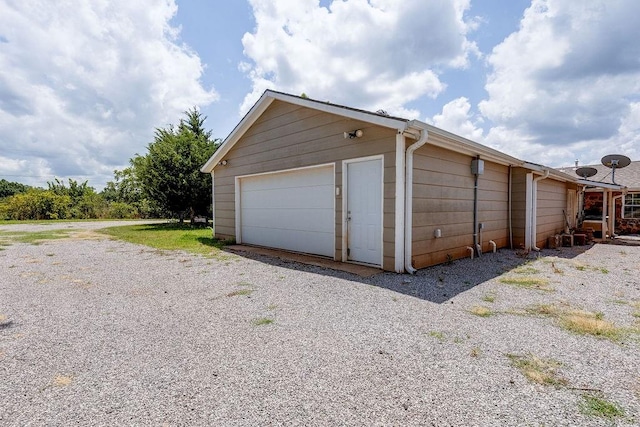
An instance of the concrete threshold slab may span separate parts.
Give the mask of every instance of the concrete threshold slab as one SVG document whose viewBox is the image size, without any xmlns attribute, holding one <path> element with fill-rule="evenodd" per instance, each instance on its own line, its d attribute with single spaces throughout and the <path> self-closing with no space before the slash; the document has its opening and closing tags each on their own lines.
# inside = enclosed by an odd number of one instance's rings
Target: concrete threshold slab
<svg viewBox="0 0 640 427">
<path fill-rule="evenodd" d="M 231 245 L 224 248 L 233 252 L 243 252 L 257 254 L 267 256 L 284 260 L 298 262 L 304 264 L 312 265 L 350 273 L 363 277 L 370 277 L 383 272 L 381 269 L 373 267 L 361 265 L 339 262 L 325 258 L 304 254 L 285 251 L 281 250 L 243 245 Z"/>
</svg>

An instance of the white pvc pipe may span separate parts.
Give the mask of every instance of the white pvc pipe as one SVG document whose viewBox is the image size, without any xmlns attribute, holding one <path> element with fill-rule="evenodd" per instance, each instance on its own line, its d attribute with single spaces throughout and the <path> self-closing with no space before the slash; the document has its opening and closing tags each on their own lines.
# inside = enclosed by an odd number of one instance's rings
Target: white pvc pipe
<svg viewBox="0 0 640 427">
<path fill-rule="evenodd" d="M 497 244 L 492 240 L 490 240 L 489 243 L 490 244 L 492 248 L 492 252 L 495 253 L 496 253 L 497 249 Z"/>
<path fill-rule="evenodd" d="M 469 251 L 470 255 L 470 259 L 474 259 L 474 248 L 473 248 L 469 246 L 465 248 Z"/>
</svg>

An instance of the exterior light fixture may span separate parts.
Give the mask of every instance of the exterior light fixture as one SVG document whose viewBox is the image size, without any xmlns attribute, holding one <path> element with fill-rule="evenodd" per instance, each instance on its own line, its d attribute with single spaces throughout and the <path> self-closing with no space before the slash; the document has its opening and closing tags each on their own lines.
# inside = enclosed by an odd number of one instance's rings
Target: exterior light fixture
<svg viewBox="0 0 640 427">
<path fill-rule="evenodd" d="M 349 132 L 344 132 L 344 138 L 347 139 L 361 138 L 364 134 L 365 133 L 361 130 L 360 129 Z"/>
<path fill-rule="evenodd" d="M 219 162 L 218 165 L 226 166 L 228 163 L 228 161 L 227 160 L 223 160 Z"/>
</svg>

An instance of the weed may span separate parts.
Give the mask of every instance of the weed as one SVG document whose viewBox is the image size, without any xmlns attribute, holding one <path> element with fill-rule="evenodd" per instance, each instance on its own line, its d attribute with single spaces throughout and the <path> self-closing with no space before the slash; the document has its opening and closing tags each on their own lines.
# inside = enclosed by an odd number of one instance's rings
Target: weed
<svg viewBox="0 0 640 427">
<path fill-rule="evenodd" d="M 270 304 L 267 306 L 267 310 L 274 311 L 279 307 L 275 304 Z"/>
<path fill-rule="evenodd" d="M 524 265 L 519 267 L 513 270 L 513 273 L 518 274 L 528 275 L 529 274 L 537 274 L 541 271 L 529 265 Z"/>
<path fill-rule="evenodd" d="M 258 318 L 253 320 L 252 322 L 254 326 L 268 325 L 274 323 L 274 319 L 265 317 L 261 317 L 263 318 Z"/>
<path fill-rule="evenodd" d="M 576 263 L 575 268 L 580 271 L 585 271 L 586 269 L 587 268 L 583 265 L 577 264 Z"/>
<path fill-rule="evenodd" d="M 613 418 L 624 416 L 625 412 L 617 403 L 611 402 L 591 394 L 582 394 L 583 399 L 580 403 L 580 409 L 583 414 L 590 416 L 595 416 L 612 419 Z"/>
<path fill-rule="evenodd" d="M 604 274 L 608 274 L 609 272 L 609 270 L 605 268 L 600 268 L 600 271 Z"/>
<path fill-rule="evenodd" d="M 445 335 L 443 332 L 437 331 L 431 331 L 427 334 L 430 336 L 442 341 L 445 339 Z"/>
<path fill-rule="evenodd" d="M 594 313 L 578 310 L 563 313 L 559 318 L 561 326 L 571 332 L 582 335 L 590 335 L 602 338 L 610 339 L 615 341 L 620 339 L 623 334 L 623 330 L 617 327 L 611 322 L 604 320 L 602 313 Z"/>
<path fill-rule="evenodd" d="M 622 305 L 628 305 L 629 303 L 628 301 L 620 299 L 616 299 L 611 301 L 613 304 Z"/>
<path fill-rule="evenodd" d="M 538 305 L 532 306 L 525 309 L 526 313 L 531 315 L 548 316 L 556 316 L 560 314 L 560 310 L 555 306 L 551 304 L 540 304 Z"/>
<path fill-rule="evenodd" d="M 489 317 L 495 314 L 492 310 L 487 307 L 481 306 L 474 306 L 468 311 L 472 314 L 482 317 Z"/>
<path fill-rule="evenodd" d="M 450 254 L 446 254 L 446 256 L 445 265 L 449 265 L 453 264 L 453 256 Z"/>
<path fill-rule="evenodd" d="M 549 292 L 553 292 L 555 290 L 548 285 L 548 280 L 544 278 L 532 276 L 527 276 L 523 277 L 505 277 L 500 279 L 501 283 L 512 285 L 521 288 L 537 290 Z"/>
<path fill-rule="evenodd" d="M 603 312 L 591 312 L 580 310 L 566 310 L 552 304 L 540 304 L 524 308 L 524 314 L 538 316 L 550 317 L 556 319 L 559 325 L 568 331 L 581 335 L 591 335 L 596 337 L 609 339 L 613 341 L 617 341 L 624 337 L 627 331 L 623 328 L 617 327 L 611 322 L 605 320 Z M 523 314 L 514 311 L 510 311 L 511 314 Z"/>
<path fill-rule="evenodd" d="M 495 301 L 495 295 L 491 294 L 486 294 L 488 295 L 483 296 L 482 300 L 489 303 L 494 303 Z"/>
<path fill-rule="evenodd" d="M 563 365 L 559 362 L 552 359 L 548 359 L 540 358 L 532 354 L 529 354 L 525 356 L 520 356 L 512 354 L 505 355 L 509 358 L 513 366 L 519 369 L 524 376 L 529 380 L 535 383 L 546 385 L 550 385 L 559 386 L 567 384 L 567 381 L 558 374 L 557 369 Z"/>
<path fill-rule="evenodd" d="M 551 265 L 554 273 L 557 274 L 562 274 L 564 273 L 563 270 L 560 269 L 556 267 L 554 262 L 551 262 Z"/>
<path fill-rule="evenodd" d="M 252 289 L 240 289 L 226 294 L 227 297 L 242 296 L 247 296 L 253 293 L 255 291 Z"/>
<path fill-rule="evenodd" d="M 479 347 L 475 347 L 471 349 L 470 356 L 476 358 L 480 356 L 482 351 L 481 350 Z"/>
</svg>

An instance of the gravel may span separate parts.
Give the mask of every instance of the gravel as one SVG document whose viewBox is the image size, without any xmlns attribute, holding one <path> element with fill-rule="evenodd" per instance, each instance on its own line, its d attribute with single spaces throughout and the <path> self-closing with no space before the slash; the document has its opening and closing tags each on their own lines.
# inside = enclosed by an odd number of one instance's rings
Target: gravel
<svg viewBox="0 0 640 427">
<path fill-rule="evenodd" d="M 212 259 L 180 252 L 168 252 L 89 235 L 37 244 L 13 243 L 0 251 L 0 425 L 212 425 L 229 426 L 304 425 L 508 426 L 533 425 L 583 426 L 638 425 L 640 421 L 640 335 L 632 333 L 618 341 L 567 332 L 554 318 L 522 315 L 522 309 L 540 304 L 598 312 L 621 328 L 637 328 L 640 309 L 640 247 L 602 245 L 546 250 L 525 260 L 508 250 L 419 271 L 415 276 L 385 273 L 366 279 L 351 274 L 255 255 L 241 256 L 230 254 Z M 530 382 L 506 355 L 534 356 L 559 362 L 557 374 L 566 381 L 566 385 L 544 385 Z M 614 403 L 624 410 L 624 415 L 610 419 L 586 414 L 581 409 L 585 392 Z M 547 277 L 552 291 L 525 289 L 502 283 L 501 277 Z M 41 226 L 1 225 L 0 231 L 52 228 L 101 228 L 106 223 L 58 223 Z M 475 306 L 487 306 L 495 315 L 480 318 L 469 311 Z"/>
</svg>

